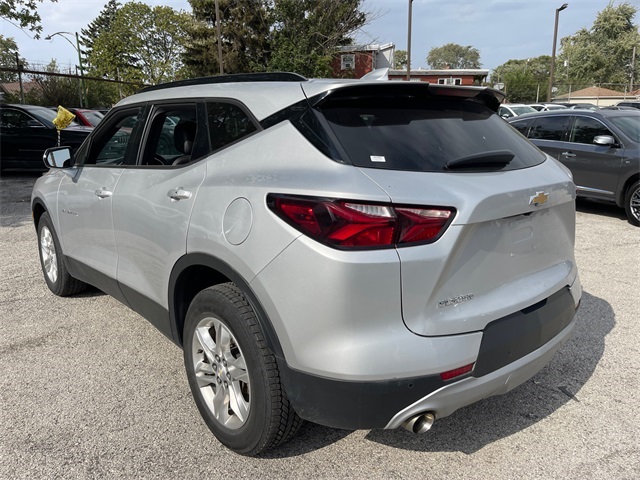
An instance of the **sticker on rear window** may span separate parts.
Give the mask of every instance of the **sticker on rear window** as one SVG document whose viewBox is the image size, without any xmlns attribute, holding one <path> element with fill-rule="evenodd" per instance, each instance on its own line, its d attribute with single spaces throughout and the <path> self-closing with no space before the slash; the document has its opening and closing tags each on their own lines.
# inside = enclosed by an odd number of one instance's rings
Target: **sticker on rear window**
<svg viewBox="0 0 640 480">
<path fill-rule="evenodd" d="M 371 155 L 370 158 L 371 162 L 377 162 L 382 163 L 386 162 L 386 158 L 383 156 L 379 156 Z"/>
</svg>

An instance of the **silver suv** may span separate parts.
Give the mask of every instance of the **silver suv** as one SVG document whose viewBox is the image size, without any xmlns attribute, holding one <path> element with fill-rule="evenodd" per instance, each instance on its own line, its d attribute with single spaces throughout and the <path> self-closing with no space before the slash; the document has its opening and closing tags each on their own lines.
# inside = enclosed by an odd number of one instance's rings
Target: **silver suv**
<svg viewBox="0 0 640 480">
<path fill-rule="evenodd" d="M 414 432 L 427 431 L 435 420 L 488 396 L 505 393 L 533 376 L 548 362 L 574 329 L 581 290 L 574 257 L 575 187 L 567 170 L 537 149 L 496 114 L 502 93 L 489 89 L 378 81 L 308 80 L 296 75 L 275 73 L 191 80 L 152 87 L 117 104 L 74 155 L 66 147 L 46 151 L 45 162 L 51 170 L 34 185 L 32 205 L 44 278 L 52 293 L 71 296 L 91 284 L 127 304 L 183 349 L 186 371 L 195 401 L 207 425 L 225 446 L 249 456 L 289 440 L 303 420 L 343 429 L 406 428 Z M 173 145 L 163 145 L 166 118 L 174 120 Z"/>
</svg>

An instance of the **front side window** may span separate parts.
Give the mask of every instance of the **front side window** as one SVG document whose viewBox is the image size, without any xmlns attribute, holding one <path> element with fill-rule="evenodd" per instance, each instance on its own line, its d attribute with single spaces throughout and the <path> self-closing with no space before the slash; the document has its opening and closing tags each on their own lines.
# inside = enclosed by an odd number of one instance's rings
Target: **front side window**
<svg viewBox="0 0 640 480">
<path fill-rule="evenodd" d="M 550 116 L 548 117 L 543 117 L 535 119 L 529 133 L 529 139 L 547 140 L 564 141 L 567 128 L 570 117 L 568 116 Z"/>
<path fill-rule="evenodd" d="M 103 166 L 118 165 L 132 165 L 136 163 L 137 147 L 136 142 L 131 140 L 136 137 L 139 129 L 144 122 L 142 107 L 122 111 L 111 116 L 109 123 L 100 125 L 100 129 L 92 136 L 91 147 L 88 155 L 83 159 L 79 159 L 80 165 L 99 165 Z"/>
<path fill-rule="evenodd" d="M 606 135 L 613 136 L 611 131 L 599 121 L 593 118 L 579 116 L 575 118 L 573 127 L 570 136 L 570 141 L 575 143 L 592 144 L 595 137 L 601 135 Z"/>
</svg>

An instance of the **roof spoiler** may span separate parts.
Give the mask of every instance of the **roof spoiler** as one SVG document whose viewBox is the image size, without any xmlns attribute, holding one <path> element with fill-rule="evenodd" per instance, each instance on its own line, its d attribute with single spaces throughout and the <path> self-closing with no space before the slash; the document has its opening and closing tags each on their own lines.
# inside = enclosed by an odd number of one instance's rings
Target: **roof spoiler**
<svg viewBox="0 0 640 480">
<path fill-rule="evenodd" d="M 506 96 L 502 91 L 487 87 L 470 87 L 430 84 L 426 82 L 405 82 L 399 81 L 379 82 L 374 82 L 345 84 L 329 90 L 308 100 L 312 105 L 319 108 L 334 100 L 362 97 L 400 96 L 422 98 L 439 96 L 454 97 L 478 102 L 496 112 Z"/>
</svg>

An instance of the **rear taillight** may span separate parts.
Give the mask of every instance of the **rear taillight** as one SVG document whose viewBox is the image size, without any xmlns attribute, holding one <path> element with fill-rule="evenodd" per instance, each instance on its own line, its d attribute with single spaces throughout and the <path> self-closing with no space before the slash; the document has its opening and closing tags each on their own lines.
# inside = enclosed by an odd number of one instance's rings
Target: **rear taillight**
<svg viewBox="0 0 640 480">
<path fill-rule="evenodd" d="M 278 216 L 297 229 L 319 242 L 339 248 L 354 249 L 386 248 L 428 243 L 432 243 L 440 237 L 453 218 L 455 212 L 454 208 L 411 206 L 397 206 L 322 198 L 280 195 L 270 194 L 267 200 L 268 205 Z"/>
</svg>

